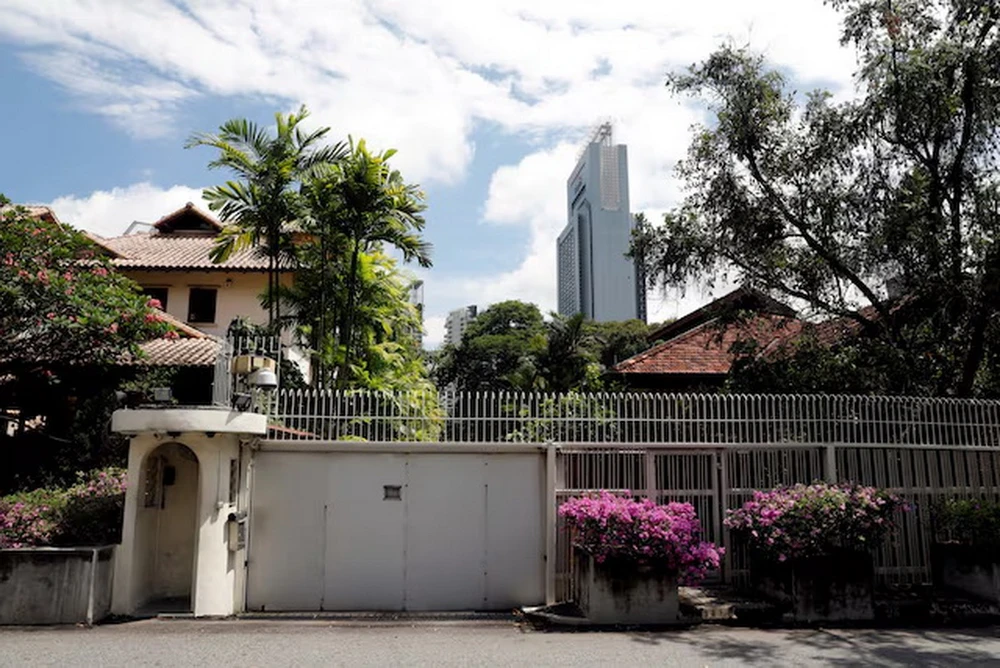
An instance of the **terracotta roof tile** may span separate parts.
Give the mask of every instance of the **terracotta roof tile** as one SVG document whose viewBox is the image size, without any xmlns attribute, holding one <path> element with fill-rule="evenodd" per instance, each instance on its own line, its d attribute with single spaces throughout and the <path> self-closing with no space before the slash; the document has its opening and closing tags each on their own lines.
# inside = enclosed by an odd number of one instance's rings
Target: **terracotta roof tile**
<svg viewBox="0 0 1000 668">
<path fill-rule="evenodd" d="M 210 366 L 214 364 L 220 350 L 221 342 L 213 338 L 183 338 L 179 339 L 158 339 L 141 344 L 140 347 L 144 354 L 142 358 L 130 360 L 130 364 L 149 366 Z"/>
<path fill-rule="evenodd" d="M 616 365 L 615 370 L 625 374 L 725 374 L 729 372 L 735 355 L 730 351 L 734 343 L 749 338 L 755 339 L 762 349 L 767 350 L 798 335 L 802 331 L 803 323 L 797 319 L 774 315 L 757 316 L 747 322 L 729 324 L 720 331 L 714 320 L 700 325 Z"/>
<path fill-rule="evenodd" d="M 113 265 L 122 268 L 145 269 L 179 269 L 255 271 L 266 270 L 268 266 L 268 259 L 253 249 L 246 249 L 232 254 L 228 260 L 220 263 L 214 263 L 209 255 L 216 239 L 211 235 L 197 235 L 141 233 L 132 235 L 101 240 L 100 244 L 120 256 L 111 260 Z"/>
</svg>

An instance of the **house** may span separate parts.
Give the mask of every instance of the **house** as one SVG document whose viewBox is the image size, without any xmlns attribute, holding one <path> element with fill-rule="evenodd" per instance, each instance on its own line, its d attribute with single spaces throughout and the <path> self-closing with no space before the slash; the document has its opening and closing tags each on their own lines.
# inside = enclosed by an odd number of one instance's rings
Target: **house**
<svg viewBox="0 0 1000 668">
<path fill-rule="evenodd" d="M 237 251 L 221 263 L 212 262 L 211 251 L 223 226 L 213 217 L 189 203 L 153 223 L 149 231 L 109 238 L 90 236 L 110 256 L 112 265 L 141 286 L 146 294 L 159 301 L 164 311 L 177 320 L 203 333 L 223 338 L 231 321 L 240 315 L 256 323 L 266 323 L 268 312 L 261 306 L 259 296 L 266 291 L 268 279 L 268 258 L 254 248 Z M 291 271 L 281 268 L 283 283 L 291 282 Z"/>
<path fill-rule="evenodd" d="M 760 351 L 772 350 L 801 333 L 805 324 L 790 307 L 756 290 L 741 287 L 686 315 L 652 332 L 648 338 L 655 343 L 651 348 L 617 364 L 612 373 L 629 387 L 635 389 L 667 391 L 715 391 L 724 383 L 736 357 L 735 344 L 742 341 L 754 341 Z"/>
</svg>

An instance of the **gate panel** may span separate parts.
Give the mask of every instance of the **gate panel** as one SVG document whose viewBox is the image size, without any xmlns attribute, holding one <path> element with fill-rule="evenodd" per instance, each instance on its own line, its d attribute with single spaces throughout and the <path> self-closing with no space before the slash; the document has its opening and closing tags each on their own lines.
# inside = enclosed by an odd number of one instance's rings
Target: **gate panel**
<svg viewBox="0 0 1000 668">
<path fill-rule="evenodd" d="M 323 590 L 324 550 L 324 508 L 328 486 L 326 455 L 314 453 L 257 452 L 254 460 L 250 542 L 248 561 L 247 606 L 249 610 L 320 610 Z"/>
<path fill-rule="evenodd" d="M 329 479 L 327 510 L 324 590 L 322 610 L 402 610 L 404 605 L 404 590 L 405 462 L 405 455 L 371 453 L 332 453 L 325 456 Z M 400 498 L 395 498 L 394 490 L 399 487 Z"/>
<path fill-rule="evenodd" d="M 407 470 L 407 488 L 403 491 L 407 498 L 406 557 L 406 610 L 455 610 L 486 609 L 486 462 L 482 455 L 417 454 L 409 456 Z"/>
<path fill-rule="evenodd" d="M 543 603 L 545 595 L 544 526 L 544 502 L 545 479 L 542 459 L 535 455 L 493 455 L 487 459 L 486 548 L 486 600 L 488 609 L 507 609 L 533 603 Z"/>
</svg>

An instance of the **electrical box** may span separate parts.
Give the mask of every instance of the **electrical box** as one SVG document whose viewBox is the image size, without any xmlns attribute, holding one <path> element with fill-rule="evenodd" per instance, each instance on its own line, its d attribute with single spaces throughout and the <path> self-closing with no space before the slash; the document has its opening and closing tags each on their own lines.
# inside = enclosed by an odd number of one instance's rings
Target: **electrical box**
<svg viewBox="0 0 1000 668">
<path fill-rule="evenodd" d="M 228 518 L 226 527 L 227 531 L 227 542 L 229 551 L 236 552 L 245 548 L 246 542 L 247 522 L 248 518 L 245 512 L 231 513 Z"/>
</svg>

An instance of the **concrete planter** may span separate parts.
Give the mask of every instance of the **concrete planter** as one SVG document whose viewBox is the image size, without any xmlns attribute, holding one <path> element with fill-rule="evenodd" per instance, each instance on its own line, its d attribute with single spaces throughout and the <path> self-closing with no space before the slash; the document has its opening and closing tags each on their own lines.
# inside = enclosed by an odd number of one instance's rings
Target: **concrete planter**
<svg viewBox="0 0 1000 668">
<path fill-rule="evenodd" d="M 577 603 L 585 617 L 593 624 L 639 624 L 648 625 L 677 623 L 679 616 L 679 606 L 676 574 L 665 574 L 652 568 L 631 563 L 599 564 L 588 554 L 578 549 L 574 549 L 576 583 L 578 595 Z"/>
<path fill-rule="evenodd" d="M 83 623 L 92 624 L 107 616 L 110 610 L 115 546 L 88 548 L 55 548 L 45 547 L 0 550 L 0 625 L 67 624 Z"/>
<path fill-rule="evenodd" d="M 958 591 L 975 598 L 1000 605 L 1000 555 L 997 551 L 971 545 L 952 543 L 934 543 L 931 550 L 933 579 L 936 586 Z"/>
<path fill-rule="evenodd" d="M 801 622 L 846 621 L 869 621 L 874 619 L 874 565 L 870 553 L 845 550 L 836 550 L 825 555 L 778 562 L 751 554 L 750 571 L 751 584 L 759 593 L 785 608 L 792 621 Z"/>
</svg>

